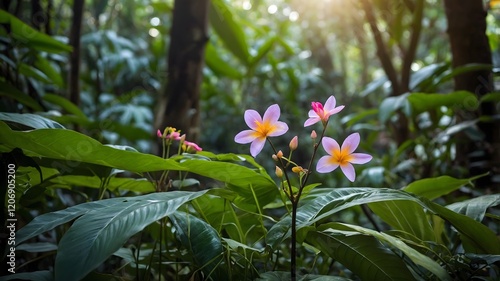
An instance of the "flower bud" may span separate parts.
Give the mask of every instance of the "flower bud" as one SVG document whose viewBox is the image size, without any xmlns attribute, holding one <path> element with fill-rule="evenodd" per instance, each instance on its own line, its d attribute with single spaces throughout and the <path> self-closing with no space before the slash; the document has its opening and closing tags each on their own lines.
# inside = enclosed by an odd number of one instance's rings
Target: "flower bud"
<svg viewBox="0 0 500 281">
<path fill-rule="evenodd" d="M 274 161 L 278 161 L 278 158 L 276 154 L 272 154 L 272 158 Z"/>
<path fill-rule="evenodd" d="M 317 134 L 315 130 L 312 130 L 310 137 L 311 135 L 311 139 L 313 139 L 313 140 L 317 138 Z"/>
<path fill-rule="evenodd" d="M 278 157 L 276 158 L 282 158 L 283 156 L 283 152 L 280 150 L 279 150 L 276 156 Z"/>
<path fill-rule="evenodd" d="M 157 131 L 157 137 L 162 138 L 163 136 L 163 135 L 159 129 Z"/>
<path fill-rule="evenodd" d="M 292 168 L 292 172 L 293 172 L 298 174 L 304 171 L 304 169 L 300 166 L 296 166 Z"/>
<path fill-rule="evenodd" d="M 291 151 L 293 151 L 297 149 L 298 145 L 298 137 L 296 136 L 294 137 L 293 137 L 289 144 L 289 147 Z"/>
<path fill-rule="evenodd" d="M 277 177 L 281 178 L 283 177 L 283 173 L 282 169 L 277 166 L 276 165 L 275 173 Z"/>
</svg>

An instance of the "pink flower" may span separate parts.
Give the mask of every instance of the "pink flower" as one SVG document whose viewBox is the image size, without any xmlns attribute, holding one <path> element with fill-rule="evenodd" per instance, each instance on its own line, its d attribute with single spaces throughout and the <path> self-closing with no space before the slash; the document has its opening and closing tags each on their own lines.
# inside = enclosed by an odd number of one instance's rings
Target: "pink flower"
<svg viewBox="0 0 500 281">
<path fill-rule="evenodd" d="M 202 151 L 202 148 L 195 143 L 193 142 L 188 141 L 184 141 L 183 144 L 184 145 L 186 146 L 185 150 L 188 151 Z"/>
<path fill-rule="evenodd" d="M 163 135 L 159 129 L 157 131 L 157 136 L 161 138 L 163 137 Z"/>
<path fill-rule="evenodd" d="M 359 153 L 353 153 L 358 146 L 360 141 L 360 135 L 357 133 L 353 133 L 345 139 L 341 148 L 339 145 L 334 139 L 327 137 L 322 138 L 322 146 L 329 155 L 324 156 L 320 158 L 315 169 L 320 173 L 326 173 L 331 172 L 340 166 L 341 170 L 350 181 L 354 183 L 355 177 L 355 171 L 352 164 L 363 164 L 368 162 L 373 158 L 369 154 Z"/>
<path fill-rule="evenodd" d="M 173 132 L 172 132 L 166 136 L 166 139 L 176 140 L 180 140 L 181 138 L 180 133 L 175 131 Z"/>
<path fill-rule="evenodd" d="M 305 127 L 309 126 L 321 121 L 325 124 L 328 120 L 330 116 L 337 113 L 341 111 L 344 107 L 343 105 L 336 107 L 336 101 L 334 96 L 330 96 L 327 100 L 324 106 L 319 102 L 311 102 L 312 109 L 308 114 L 309 118 L 305 121 L 304 126 Z"/>
<path fill-rule="evenodd" d="M 241 144 L 251 143 L 250 150 L 251 155 L 255 157 L 262 151 L 267 137 L 272 137 L 284 135 L 288 130 L 288 125 L 285 123 L 278 120 L 280 116 L 280 109 L 279 105 L 275 104 L 269 107 L 265 112 L 263 118 L 260 115 L 257 111 L 251 109 L 245 111 L 244 118 L 246 123 L 250 128 L 252 130 L 245 130 L 237 134 L 234 139 L 234 141 Z"/>
</svg>

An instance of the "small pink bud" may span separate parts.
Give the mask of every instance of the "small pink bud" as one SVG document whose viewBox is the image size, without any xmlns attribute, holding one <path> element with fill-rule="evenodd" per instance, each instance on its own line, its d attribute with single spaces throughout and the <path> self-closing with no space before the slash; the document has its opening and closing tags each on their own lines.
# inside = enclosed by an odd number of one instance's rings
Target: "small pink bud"
<svg viewBox="0 0 500 281">
<path fill-rule="evenodd" d="M 315 130 L 312 130 L 310 137 L 311 135 L 311 139 L 313 139 L 313 140 L 317 138 L 317 132 L 316 134 Z"/>
<path fill-rule="evenodd" d="M 158 128 L 157 132 L 157 136 L 161 138 L 162 138 L 163 135 L 162 134 L 160 130 Z"/>
<path fill-rule="evenodd" d="M 278 151 L 277 156 L 277 158 L 282 158 L 283 157 L 283 153 L 280 149 L 280 151 Z"/>
<path fill-rule="evenodd" d="M 293 137 L 289 144 L 289 147 L 291 151 L 293 151 L 297 149 L 298 145 L 298 137 L 296 136 L 294 137 Z"/>
</svg>

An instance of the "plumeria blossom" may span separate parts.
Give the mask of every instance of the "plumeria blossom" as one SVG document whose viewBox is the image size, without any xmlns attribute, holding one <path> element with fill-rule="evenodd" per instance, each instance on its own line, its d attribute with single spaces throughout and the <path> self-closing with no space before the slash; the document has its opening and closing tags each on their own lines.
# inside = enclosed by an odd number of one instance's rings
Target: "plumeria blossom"
<svg viewBox="0 0 500 281">
<path fill-rule="evenodd" d="M 282 121 L 278 121 L 280 114 L 280 109 L 279 105 L 276 104 L 269 106 L 262 117 L 257 111 L 250 109 L 245 111 L 244 116 L 245 121 L 251 130 L 245 130 L 237 134 L 234 139 L 234 141 L 241 144 L 251 143 L 250 150 L 251 155 L 255 157 L 262 151 L 267 137 L 274 137 L 284 135 L 288 130 L 288 125 Z"/>
<path fill-rule="evenodd" d="M 362 153 L 353 153 L 359 145 L 360 139 L 360 135 L 357 133 L 353 133 L 345 139 L 341 146 L 333 139 L 325 136 L 322 140 L 323 147 L 329 155 L 324 156 L 319 159 L 316 169 L 319 173 L 326 173 L 331 172 L 340 166 L 341 169 L 345 176 L 353 183 L 355 179 L 355 171 L 352 164 L 364 164 L 370 161 L 373 157 L 368 154 Z"/>
<path fill-rule="evenodd" d="M 305 121 L 304 126 L 305 127 L 309 126 L 321 121 L 325 124 L 328 120 L 330 116 L 337 113 L 341 111 L 344 107 L 343 105 L 336 107 L 336 100 L 334 96 L 330 96 L 324 105 L 319 102 L 311 102 L 312 109 L 308 114 L 309 118 Z"/>
</svg>

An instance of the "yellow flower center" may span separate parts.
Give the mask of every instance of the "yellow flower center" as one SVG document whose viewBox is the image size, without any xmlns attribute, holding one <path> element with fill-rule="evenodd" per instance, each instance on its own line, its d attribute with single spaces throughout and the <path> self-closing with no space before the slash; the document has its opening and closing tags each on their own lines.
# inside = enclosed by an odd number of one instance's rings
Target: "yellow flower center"
<svg viewBox="0 0 500 281">
<path fill-rule="evenodd" d="M 349 148 L 350 147 L 348 147 L 338 150 L 333 150 L 332 157 L 330 158 L 330 162 L 333 164 L 338 164 L 341 166 L 345 165 L 350 162 L 353 158 L 351 154 L 349 152 L 348 154 Z"/>
<path fill-rule="evenodd" d="M 258 121 L 255 121 L 257 127 L 254 132 L 253 135 L 258 138 L 265 138 L 270 134 L 272 133 L 277 129 L 275 124 L 273 124 L 267 121 L 262 122 L 262 123 Z"/>
</svg>

